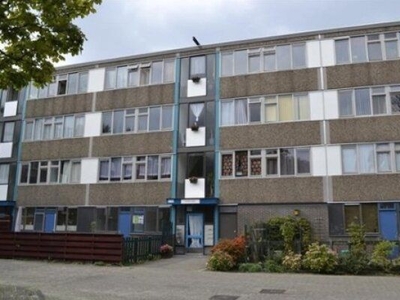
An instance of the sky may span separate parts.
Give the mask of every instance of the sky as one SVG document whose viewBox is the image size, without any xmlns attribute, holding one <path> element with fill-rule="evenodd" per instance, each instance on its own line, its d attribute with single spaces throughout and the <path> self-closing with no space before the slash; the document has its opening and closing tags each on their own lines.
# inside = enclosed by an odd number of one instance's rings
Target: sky
<svg viewBox="0 0 400 300">
<path fill-rule="evenodd" d="M 192 40 L 193 35 L 203 45 L 232 41 L 265 37 L 309 31 L 386 22 L 400 21 L 400 0 L 103 0 L 96 13 L 75 21 L 85 34 L 87 39 L 84 45 L 84 49 L 79 56 L 67 56 L 65 61 L 57 65 L 60 66 L 120 57 L 195 46 Z"/>
</svg>

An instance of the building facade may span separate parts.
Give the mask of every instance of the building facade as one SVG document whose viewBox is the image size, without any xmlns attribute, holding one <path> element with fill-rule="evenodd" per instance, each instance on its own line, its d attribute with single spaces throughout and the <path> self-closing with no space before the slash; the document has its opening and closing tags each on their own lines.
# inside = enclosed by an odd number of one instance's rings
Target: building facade
<svg viewBox="0 0 400 300">
<path fill-rule="evenodd" d="M 177 237 L 177 246 L 196 251 L 213 245 L 221 238 L 233 237 L 243 232 L 245 226 L 277 216 L 291 215 L 295 211 L 310 221 L 316 238 L 327 240 L 345 236 L 347 226 L 354 220 L 364 224 L 369 235 L 392 240 L 399 239 L 400 167 L 400 23 L 382 24 L 305 33 L 181 49 L 59 68 L 52 83 L 40 90 L 31 85 L 27 90 L 17 178 L 15 230 L 100 232 L 119 232 L 125 235 L 158 233 L 171 226 Z M 21 115 L 17 114 L 0 120 L 5 124 Z M 15 167 L 18 155 L 5 160 Z M 15 195 L 8 190 L 9 200 Z"/>
</svg>

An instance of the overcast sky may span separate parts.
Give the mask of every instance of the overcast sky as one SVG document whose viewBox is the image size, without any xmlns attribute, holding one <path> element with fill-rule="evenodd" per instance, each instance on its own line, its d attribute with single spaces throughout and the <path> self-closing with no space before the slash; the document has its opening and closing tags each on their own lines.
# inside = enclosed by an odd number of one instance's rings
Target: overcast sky
<svg viewBox="0 0 400 300">
<path fill-rule="evenodd" d="M 215 43 L 316 30 L 384 22 L 400 21 L 400 0 L 103 0 L 102 4 L 97 7 L 97 13 L 76 21 L 87 37 L 82 54 L 74 57 L 69 57 L 60 65 L 66 65 L 118 57 L 193 46 L 192 36 L 196 37 L 202 45 Z"/>
</svg>

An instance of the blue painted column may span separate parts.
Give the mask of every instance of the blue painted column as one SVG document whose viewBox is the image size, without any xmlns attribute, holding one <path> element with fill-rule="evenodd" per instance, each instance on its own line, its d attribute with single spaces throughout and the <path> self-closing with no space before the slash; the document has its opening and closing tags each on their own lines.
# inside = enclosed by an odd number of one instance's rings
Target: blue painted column
<svg viewBox="0 0 400 300">
<path fill-rule="evenodd" d="M 214 164 L 215 162 L 214 169 L 214 197 L 219 198 L 220 194 L 219 184 L 220 164 L 219 159 L 220 161 L 220 153 L 219 149 L 220 141 L 220 52 L 218 48 L 216 52 L 215 67 L 215 142 L 214 147 L 215 151 Z M 219 237 L 219 209 L 218 205 L 215 205 L 214 210 L 214 244 L 218 243 Z"/>
</svg>

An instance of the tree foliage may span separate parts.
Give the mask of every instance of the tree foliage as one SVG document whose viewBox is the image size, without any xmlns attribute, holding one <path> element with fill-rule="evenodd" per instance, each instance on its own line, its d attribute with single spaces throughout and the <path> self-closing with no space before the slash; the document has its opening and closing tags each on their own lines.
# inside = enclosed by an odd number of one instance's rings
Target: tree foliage
<svg viewBox="0 0 400 300">
<path fill-rule="evenodd" d="M 55 70 L 53 64 L 62 60 L 66 54 L 77 55 L 83 50 L 83 42 L 87 39 L 78 26 L 71 22 L 76 19 L 84 17 L 95 12 L 95 5 L 100 4 L 103 0 L 0 0 L 0 90 L 11 86 L 18 89 L 27 85 L 31 80 L 42 86 L 50 81 Z"/>
</svg>

